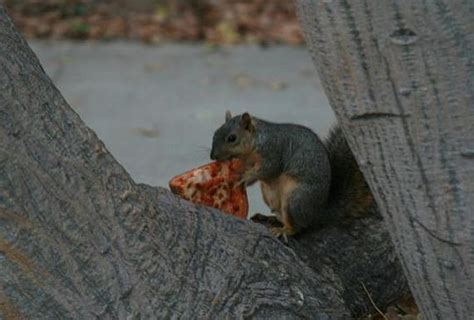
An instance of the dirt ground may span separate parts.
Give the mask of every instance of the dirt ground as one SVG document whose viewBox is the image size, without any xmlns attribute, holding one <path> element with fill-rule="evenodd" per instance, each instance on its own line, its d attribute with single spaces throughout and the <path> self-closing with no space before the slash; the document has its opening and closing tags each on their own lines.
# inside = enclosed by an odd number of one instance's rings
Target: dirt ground
<svg viewBox="0 0 474 320">
<path fill-rule="evenodd" d="M 156 44 L 166 41 L 203 41 L 213 44 L 230 44 L 255 43 L 263 45 L 280 44 L 301 45 L 303 40 L 297 20 L 293 1 L 279 0 L 0 0 L 17 26 L 27 38 L 76 39 L 98 39 L 102 40 L 125 39 L 142 41 L 147 43 Z"/>
</svg>

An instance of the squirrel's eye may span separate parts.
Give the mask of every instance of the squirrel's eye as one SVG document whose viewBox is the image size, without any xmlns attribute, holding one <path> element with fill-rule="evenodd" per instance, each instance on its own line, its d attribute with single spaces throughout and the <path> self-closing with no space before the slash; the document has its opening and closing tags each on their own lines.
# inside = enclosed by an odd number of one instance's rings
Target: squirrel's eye
<svg viewBox="0 0 474 320">
<path fill-rule="evenodd" d="M 234 134 L 230 134 L 227 138 L 227 142 L 231 143 L 236 141 L 236 135 Z"/>
</svg>

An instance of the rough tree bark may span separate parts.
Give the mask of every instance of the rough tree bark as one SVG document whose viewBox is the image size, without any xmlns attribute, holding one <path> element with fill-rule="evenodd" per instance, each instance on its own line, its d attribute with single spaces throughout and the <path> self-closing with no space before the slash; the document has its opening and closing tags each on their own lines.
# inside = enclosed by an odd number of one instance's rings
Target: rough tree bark
<svg viewBox="0 0 474 320">
<path fill-rule="evenodd" d="M 261 225 L 224 216 L 215 210 L 197 206 L 176 197 L 165 189 L 136 184 L 110 154 L 102 143 L 69 106 L 44 72 L 35 56 L 0 8 L 0 318 L 52 319 L 57 318 L 107 319 L 166 318 L 224 318 L 229 317 L 343 319 L 370 311 L 372 307 L 362 285 L 366 286 L 377 304 L 382 308 L 408 291 L 402 270 L 380 218 L 374 213 L 345 229 L 329 228 L 291 240 L 289 247 L 280 243 Z"/>
<path fill-rule="evenodd" d="M 409 284 L 426 319 L 474 319 L 474 306 L 471 301 L 474 296 L 474 71 L 474 1 L 423 0 L 323 1 L 298 0 L 298 10 L 308 44 L 331 104 L 370 185 L 404 266 Z"/>
</svg>

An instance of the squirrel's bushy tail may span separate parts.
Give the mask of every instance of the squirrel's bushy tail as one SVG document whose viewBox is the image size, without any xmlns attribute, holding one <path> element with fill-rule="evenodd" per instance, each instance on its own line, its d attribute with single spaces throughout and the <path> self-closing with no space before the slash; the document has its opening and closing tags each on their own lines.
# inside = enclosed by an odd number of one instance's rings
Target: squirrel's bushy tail
<svg viewBox="0 0 474 320">
<path fill-rule="evenodd" d="M 328 216 L 329 220 L 334 221 L 341 222 L 349 218 L 354 218 L 361 217 L 368 214 L 374 204 L 374 200 L 372 194 L 348 144 L 341 128 L 337 125 L 331 129 L 325 143 L 331 167 L 331 180 L 330 193 L 328 201 L 329 209 Z"/>
</svg>

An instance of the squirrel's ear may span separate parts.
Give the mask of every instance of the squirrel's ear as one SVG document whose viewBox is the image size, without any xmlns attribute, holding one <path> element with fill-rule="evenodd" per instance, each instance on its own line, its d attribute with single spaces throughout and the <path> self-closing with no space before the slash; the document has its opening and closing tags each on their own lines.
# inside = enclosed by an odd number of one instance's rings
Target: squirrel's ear
<svg viewBox="0 0 474 320">
<path fill-rule="evenodd" d="M 246 112 L 241 115 L 240 122 L 241 127 L 248 131 L 254 132 L 254 124 L 253 126 L 251 115 L 250 117 L 249 113 Z"/>
<path fill-rule="evenodd" d="M 232 115 L 230 111 L 228 110 L 226 110 L 225 115 L 225 122 L 229 121 L 232 117 Z"/>
</svg>

